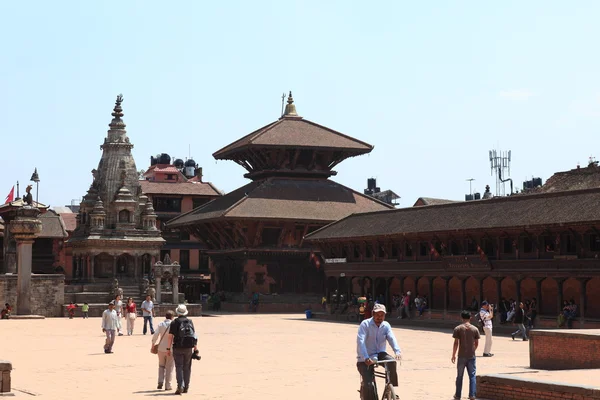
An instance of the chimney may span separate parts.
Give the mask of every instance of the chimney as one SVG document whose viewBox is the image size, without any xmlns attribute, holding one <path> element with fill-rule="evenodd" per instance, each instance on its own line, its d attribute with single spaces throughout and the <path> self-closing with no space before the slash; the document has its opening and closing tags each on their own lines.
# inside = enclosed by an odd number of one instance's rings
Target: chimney
<svg viewBox="0 0 600 400">
<path fill-rule="evenodd" d="M 201 182 L 202 182 L 202 178 L 203 174 L 202 173 L 202 167 L 199 167 L 195 169 L 195 176 L 198 177 L 198 181 Z"/>
</svg>

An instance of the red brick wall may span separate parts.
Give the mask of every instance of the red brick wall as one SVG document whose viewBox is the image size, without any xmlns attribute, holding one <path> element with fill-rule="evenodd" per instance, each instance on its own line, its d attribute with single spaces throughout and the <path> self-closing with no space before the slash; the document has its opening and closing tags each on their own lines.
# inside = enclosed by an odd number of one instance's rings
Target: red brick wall
<svg viewBox="0 0 600 400">
<path fill-rule="evenodd" d="M 530 336 L 530 368 L 551 370 L 562 369 L 577 369 L 600 368 L 600 330 L 597 335 L 587 334 L 578 334 L 577 331 L 537 331 L 533 330 Z"/>
<path fill-rule="evenodd" d="M 516 299 L 517 296 L 516 285 L 515 281 L 512 278 L 508 277 L 504 279 L 503 278 L 501 288 L 502 296 L 506 298 L 507 300 L 511 298 Z"/>
<path fill-rule="evenodd" d="M 501 375 L 483 375 L 477 377 L 477 397 L 492 400 L 538 400 L 542 399 L 549 400 L 575 399 L 580 400 L 595 400 L 600 399 L 600 391 L 593 389 L 568 385 L 555 384 L 505 376 Z"/>
<path fill-rule="evenodd" d="M 587 301 L 587 309 L 585 313 L 586 317 L 595 318 L 600 318 L 600 278 L 593 278 L 588 282 L 586 287 Z"/>
<path fill-rule="evenodd" d="M 491 303 L 495 304 L 499 304 L 499 299 L 497 297 L 497 285 L 496 280 L 490 277 L 488 277 L 483 281 L 483 285 L 484 299 Z"/>
<path fill-rule="evenodd" d="M 410 277 L 406 277 L 404 281 L 404 292 L 411 291 L 411 301 L 413 300 L 415 295 L 416 295 L 416 289 L 414 279 Z"/>
<path fill-rule="evenodd" d="M 432 296 L 429 292 L 429 285 L 428 280 L 429 278 L 424 277 L 420 279 L 419 278 L 417 293 L 421 295 L 427 295 L 429 299 Z"/>
<path fill-rule="evenodd" d="M 433 303 L 432 308 L 437 309 L 444 309 L 445 282 L 442 278 L 435 278 L 433 285 L 434 294 L 433 299 Z"/>
<path fill-rule="evenodd" d="M 521 301 L 525 303 L 525 301 L 530 300 L 535 297 L 537 297 L 537 294 L 536 283 L 533 279 L 529 278 L 528 279 L 524 279 L 521 283 Z"/>
<path fill-rule="evenodd" d="M 401 292 L 400 280 L 397 278 L 393 278 L 390 284 L 389 292 L 391 296 L 396 295 L 400 296 L 401 295 L 400 291 Z"/>
<path fill-rule="evenodd" d="M 540 305 L 541 314 L 546 315 L 553 316 L 558 314 L 557 305 L 558 287 L 555 281 L 551 278 L 546 278 L 542 283 L 542 297 Z"/>
<path fill-rule="evenodd" d="M 579 307 L 580 299 L 580 282 L 573 278 L 570 278 L 563 283 L 563 299 L 569 301 L 572 299 Z"/>
<path fill-rule="evenodd" d="M 467 304 L 466 306 L 470 305 L 473 298 L 474 297 L 476 298 L 479 303 L 479 281 L 472 277 L 470 277 L 466 282 L 465 288 L 466 290 L 466 300 Z"/>
</svg>

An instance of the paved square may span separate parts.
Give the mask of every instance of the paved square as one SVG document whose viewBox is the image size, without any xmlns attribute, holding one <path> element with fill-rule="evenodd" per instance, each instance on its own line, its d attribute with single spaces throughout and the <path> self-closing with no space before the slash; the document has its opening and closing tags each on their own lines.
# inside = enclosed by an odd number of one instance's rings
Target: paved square
<svg viewBox="0 0 600 400">
<path fill-rule="evenodd" d="M 357 325 L 307 320 L 298 315 L 267 315 L 253 314 L 193 318 L 198 332 L 202 360 L 193 364 L 191 392 L 184 396 L 197 399 L 243 399 L 248 400 L 281 399 L 285 400 L 358 399 L 359 376 L 355 364 L 355 357 Z M 150 336 L 141 336 L 142 320 L 138 318 L 135 336 L 117 337 L 113 354 L 104 354 L 102 348 L 104 341 L 99 318 L 85 319 L 12 320 L 0 322 L 0 358 L 13 362 L 13 390 L 18 398 L 32 398 L 27 392 L 48 399 L 124 399 L 171 395 L 172 392 L 156 391 L 157 359 L 150 352 Z M 403 400 L 451 399 L 454 389 L 455 369 L 450 360 L 453 340 L 450 332 L 393 328 L 405 356 L 400 369 L 400 395 Z M 493 343 L 494 358 L 477 358 L 478 373 L 523 372 L 528 365 L 528 343 L 498 336 Z M 468 386 L 465 380 L 463 397 Z M 482 342 L 478 354 L 482 352 Z"/>
</svg>

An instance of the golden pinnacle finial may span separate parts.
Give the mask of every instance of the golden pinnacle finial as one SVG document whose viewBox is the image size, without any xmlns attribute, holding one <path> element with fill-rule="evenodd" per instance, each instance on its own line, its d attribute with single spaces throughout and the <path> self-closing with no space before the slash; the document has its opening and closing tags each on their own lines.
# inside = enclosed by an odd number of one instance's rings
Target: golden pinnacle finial
<svg viewBox="0 0 600 400">
<path fill-rule="evenodd" d="M 284 116 L 298 116 L 292 95 L 292 93 L 290 90 L 289 94 L 287 102 L 288 102 L 285 109 Z"/>
</svg>

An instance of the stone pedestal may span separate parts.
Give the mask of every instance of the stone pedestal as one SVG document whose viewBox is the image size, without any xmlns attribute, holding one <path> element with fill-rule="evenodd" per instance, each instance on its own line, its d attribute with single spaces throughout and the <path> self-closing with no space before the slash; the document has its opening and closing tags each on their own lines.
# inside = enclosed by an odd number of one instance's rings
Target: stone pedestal
<svg viewBox="0 0 600 400">
<path fill-rule="evenodd" d="M 9 229 L 17 244 L 17 267 L 18 271 L 17 294 L 17 304 L 16 311 L 17 315 L 27 315 L 31 314 L 30 288 L 31 284 L 32 258 L 32 247 L 35 237 L 41 232 L 42 224 L 38 217 L 40 213 L 39 209 L 29 206 L 24 206 L 16 211 L 16 216 L 10 223 Z"/>
<path fill-rule="evenodd" d="M 11 378 L 12 364 L 7 361 L 0 360 L 0 396 L 14 395 L 11 392 Z"/>
</svg>

